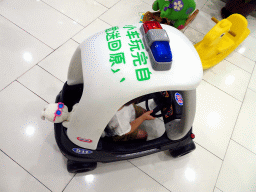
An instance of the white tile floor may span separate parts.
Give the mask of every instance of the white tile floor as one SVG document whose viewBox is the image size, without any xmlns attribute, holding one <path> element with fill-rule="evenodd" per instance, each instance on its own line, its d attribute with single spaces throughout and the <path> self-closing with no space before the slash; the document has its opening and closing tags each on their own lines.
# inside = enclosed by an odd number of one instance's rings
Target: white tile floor
<svg viewBox="0 0 256 192">
<path fill-rule="evenodd" d="M 195 140 L 197 148 L 194 152 L 186 156 L 176 159 L 171 158 L 167 151 L 128 161 L 106 164 L 98 163 L 98 168 L 85 174 L 69 174 L 66 169 L 66 160 L 59 151 L 54 138 L 53 124 L 40 119 L 40 112 L 46 104 L 53 101 L 66 80 L 67 72 L 70 59 L 77 46 L 87 37 L 96 32 L 114 25 L 139 23 L 138 13 L 152 10 L 151 6 L 154 0 L 22 0 L 1 0 L 0 5 L 0 51 L 1 55 L 0 86 L 0 187 L 0 192 L 45 192 L 49 191 L 60 192 L 87 191 L 108 192 L 132 191 L 193 192 L 256 192 L 256 70 L 255 66 L 256 56 L 256 18 L 248 16 L 249 28 L 252 34 L 234 52 L 218 65 L 204 72 L 203 80 L 198 89 L 197 110 L 194 126 Z M 184 32 L 193 44 L 200 41 L 203 37 L 215 24 L 209 19 L 213 16 L 220 19 L 220 10 L 225 4 L 218 0 L 196 0 L 200 13 Z"/>
</svg>

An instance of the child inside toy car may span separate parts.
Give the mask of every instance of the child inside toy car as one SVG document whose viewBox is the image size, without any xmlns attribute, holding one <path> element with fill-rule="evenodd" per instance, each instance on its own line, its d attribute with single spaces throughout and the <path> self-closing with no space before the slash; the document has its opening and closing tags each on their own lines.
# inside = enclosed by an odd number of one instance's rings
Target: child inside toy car
<svg viewBox="0 0 256 192">
<path fill-rule="evenodd" d="M 139 129 L 139 126 L 146 120 L 151 120 L 155 119 L 154 117 L 150 115 L 153 111 L 153 110 L 146 112 L 146 110 L 139 106 L 135 105 L 135 103 L 136 99 L 135 99 L 128 102 L 121 107 L 116 113 L 113 117 L 108 124 L 108 125 L 104 132 L 106 136 L 111 137 L 112 137 L 113 141 L 126 141 L 138 139 L 145 140 L 147 139 L 147 132 L 141 129 Z"/>
</svg>

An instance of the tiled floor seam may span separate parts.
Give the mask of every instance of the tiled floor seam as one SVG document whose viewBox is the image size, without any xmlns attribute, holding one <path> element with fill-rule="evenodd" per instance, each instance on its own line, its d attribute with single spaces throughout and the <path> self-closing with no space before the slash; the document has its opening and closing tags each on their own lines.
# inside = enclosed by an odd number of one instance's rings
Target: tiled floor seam
<svg viewBox="0 0 256 192">
<path fill-rule="evenodd" d="M 239 115 L 241 111 L 245 97 L 247 93 L 249 85 L 250 84 L 248 83 L 246 92 L 245 93 L 243 100 L 241 105 L 236 119 L 235 124 L 233 128 L 233 130 L 229 141 L 228 146 L 225 153 L 222 163 L 218 176 L 216 181 L 215 186 L 216 186 L 220 173 L 223 165 L 224 160 L 225 162 L 225 156 L 226 158 L 227 151 L 229 147 L 231 140 L 234 141 L 232 138 L 235 128 L 237 121 L 239 117 Z M 250 83 L 250 81 L 252 77 L 252 74 L 249 81 Z M 255 65 L 254 67 L 253 71 L 255 69 Z M 254 152 L 253 154 L 255 154 Z"/>
<path fill-rule="evenodd" d="M 243 105 L 244 99 L 246 95 L 247 91 L 246 92 L 245 94 L 241 105 L 236 119 L 232 132 L 232 134 L 231 134 L 229 142 L 224 156 L 220 170 L 216 181 L 215 186 L 216 186 L 220 173 L 223 166 L 224 160 L 225 162 L 225 158 L 227 154 L 227 153 L 231 140 L 234 140 L 232 138 L 235 128 L 237 121 L 239 117 L 239 115 L 241 111 Z M 249 85 L 249 83 L 247 86 L 247 90 Z"/>
<path fill-rule="evenodd" d="M 66 15 L 52 6 L 42 0 L 40 1 L 45 4 L 58 12 L 67 17 L 70 19 L 83 27 L 86 27 L 76 21 L 70 17 Z"/>
<path fill-rule="evenodd" d="M 215 188 L 217 188 L 219 191 L 224 192 L 222 190 L 215 186 Z M 214 192 L 215 189 L 212 191 Z"/>
<path fill-rule="evenodd" d="M 242 54 L 237 50 L 235 50 L 233 51 L 242 55 L 242 56 L 254 62 L 256 62 L 255 60 L 253 60 L 250 58 Z M 255 37 L 255 39 L 256 39 L 256 38 Z"/>
<path fill-rule="evenodd" d="M 36 64 L 30 68 L 22 74 L 16 78 L 16 79 L 11 82 L 1 90 L 0 91 L 0 92 L 4 90 L 5 89 L 14 82 L 17 81 L 20 83 L 18 80 L 18 79 L 24 75 L 35 67 L 37 66 L 41 68 L 57 79 L 64 83 L 64 82 L 59 79 L 53 75 L 48 71 L 44 69 L 44 68 L 37 64 Z M 38 62 L 39 63 L 42 61 L 47 57 L 53 53 L 54 53 L 55 50 L 52 51 L 52 52 L 48 54 L 48 55 Z"/>
<path fill-rule="evenodd" d="M 75 173 L 74 175 L 67 184 L 62 191 L 63 192 L 64 192 L 67 187 L 76 175 Z"/>
<path fill-rule="evenodd" d="M 16 80 L 23 76 L 24 75 L 33 68 L 38 65 L 38 63 L 40 63 L 41 62 L 49 56 L 57 50 L 53 50 L 52 52 L 47 55 L 42 59 L 40 61 L 39 60 L 37 64 L 34 65 L 27 70 L 22 74 L 18 76 L 15 80 Z"/>
<path fill-rule="evenodd" d="M 107 24 L 111 26 L 112 26 L 112 25 L 103 20 L 99 18 L 98 19 Z"/>
<path fill-rule="evenodd" d="M 184 29 L 184 31 L 182 32 L 185 36 L 185 32 L 188 28 L 188 27 L 187 25 Z M 193 42 L 193 41 L 189 40 L 192 42 Z M 194 42 L 194 43 L 195 43 L 196 42 Z"/>
<path fill-rule="evenodd" d="M 36 65 L 45 71 L 49 74 L 63 83 L 66 83 L 64 82 L 52 74 L 41 66 L 40 65 Z"/>
<path fill-rule="evenodd" d="M 249 89 L 254 92 L 256 93 L 256 91 L 248 87 L 247 89 Z"/>
<path fill-rule="evenodd" d="M 252 74 L 253 70 L 251 73 L 247 71 L 239 66 L 229 61 L 225 58 L 224 60 L 232 64 L 246 72 L 250 74 Z M 217 65 L 218 65 L 218 64 L 217 63 Z"/>
<path fill-rule="evenodd" d="M 137 168 L 146 175 L 152 179 L 156 182 L 167 190 L 171 192 L 173 191 L 171 191 L 163 185 L 156 180 L 145 172 L 131 162 L 132 161 L 127 160 L 127 161 Z"/>
<path fill-rule="evenodd" d="M 8 87 L 14 82 L 15 82 L 15 80 L 11 82 L 7 85 L 1 90 L 0 89 L 0 93 L 6 89 Z"/>
<path fill-rule="evenodd" d="M 17 78 L 18 79 L 22 76 L 24 75 L 29 71 L 37 65 L 35 65 L 33 66 L 26 71 L 22 74 L 19 76 L 14 80 L 11 82 L 1 90 L 0 91 L 0 92 L 7 88 L 8 87 L 13 83 L 16 81 L 17 81 Z"/>
<path fill-rule="evenodd" d="M 196 31 L 204 35 L 208 34 L 207 33 L 205 34 L 197 30 L 197 29 L 190 25 L 187 25 L 192 28 Z M 203 12 L 205 11 L 200 10 L 199 13 L 202 12 L 206 14 L 208 13 Z M 203 10 L 203 8 L 205 5 L 205 3 L 202 8 Z M 211 21 L 214 23 L 212 20 L 208 20 Z M 192 20 L 192 22 L 193 22 L 193 21 Z"/>
<path fill-rule="evenodd" d="M 51 47 L 36 37 L 24 29 L 22 28 L 18 25 L 13 22 L 7 18 L 0 14 L 0 16 L 1 16 L 16 26 L 21 29 L 25 32 L 33 37 L 45 45 L 53 50 L 55 49 Z"/>
<path fill-rule="evenodd" d="M 201 32 L 189 25 L 187 26 L 191 28 L 202 35 L 206 36 L 204 35 L 207 35 Z M 195 43 L 197 43 L 196 41 Z"/>
<path fill-rule="evenodd" d="M 56 49 L 53 49 L 52 52 L 51 52 L 43 58 L 37 62 L 37 64 L 41 62 L 46 58 L 56 51 Z"/>
<path fill-rule="evenodd" d="M 243 98 L 241 107 L 240 108 L 237 118 L 235 124 L 232 134 L 231 133 L 231 138 L 229 139 L 232 139 L 233 134 L 238 118 L 241 111 L 242 105 L 243 107 L 244 100 L 246 96 L 249 86 L 250 82 L 252 78 L 252 73 L 251 76 L 249 80 L 249 82 L 247 86 L 246 91 Z M 255 69 L 256 69 L 254 64 L 253 72 Z"/>
<path fill-rule="evenodd" d="M 94 1 L 96 2 L 108 9 L 109 9 L 109 8 L 96 0 Z"/>
<path fill-rule="evenodd" d="M 208 1 L 209 0 L 206 0 L 204 4 L 201 8 L 202 10 L 206 4 Z"/>
<path fill-rule="evenodd" d="M 72 37 L 71 40 L 72 40 L 77 43 L 79 44 L 77 45 L 81 44 L 72 38 L 74 37 Z"/>
<path fill-rule="evenodd" d="M 88 26 L 94 21 L 96 20 L 94 20 L 90 23 L 85 27 L 84 27 L 76 33 L 69 39 L 64 43 L 63 44 L 58 47 L 60 47 L 64 44 L 71 39 L 74 40 L 73 37 L 74 37 L 78 34 Z M 76 42 L 79 44 L 81 43 Z"/>
<path fill-rule="evenodd" d="M 196 141 L 195 143 L 210 153 L 222 161 L 224 160 L 222 159 L 209 150 L 198 143 Z M 195 132 L 195 134 L 196 134 L 196 133 Z"/>
<path fill-rule="evenodd" d="M 83 30 L 89 26 L 91 24 L 98 19 L 99 19 L 99 17 L 109 10 L 110 9 L 107 10 L 100 15 L 95 19 L 92 21 L 82 29 L 73 35 L 69 40 L 71 39 L 74 40 L 73 38 Z M 108 23 L 100 19 L 100 20 L 108 24 Z M 81 43 L 76 42 L 79 44 Z M 64 45 L 66 43 L 65 41 Z M 63 45 L 62 43 L 61 47 Z"/>
<path fill-rule="evenodd" d="M 243 145 L 231 138 L 231 140 L 239 145 L 248 151 L 255 155 L 256 155 L 256 153 L 252 151 Z"/>
<path fill-rule="evenodd" d="M 74 37 L 77 33 L 75 35 L 68 39 L 63 43 L 57 47 L 54 51 L 58 50 L 60 48 L 69 41 L 74 39 L 71 38 Z M 81 32 L 84 28 L 83 29 L 78 32 L 78 33 Z M 42 61 L 41 59 L 40 63 Z M 79 44 L 79 43 L 78 42 L 78 44 Z M 53 52 L 52 51 L 52 53 L 53 53 Z M 48 54 L 48 56 L 49 56 L 49 55 Z M 44 59 L 45 59 L 45 58 L 44 57 Z M 38 61 L 38 63 L 39 63 L 39 62 Z"/>
<path fill-rule="evenodd" d="M 214 185 L 216 187 L 218 179 L 219 179 L 220 173 L 222 169 L 225 158 L 227 151 L 227 149 L 224 156 L 224 157 L 222 161 L 220 169 L 218 175 L 216 179 L 216 181 Z M 228 150 L 229 145 L 229 143 L 227 148 Z M 231 140 L 231 139 L 230 138 L 230 140 Z M 230 141 L 229 142 L 230 144 Z M 214 189 L 213 190 L 214 192 Z"/>
<path fill-rule="evenodd" d="M 18 79 L 24 75 L 35 67 L 37 64 L 34 65 L 28 69 L 16 78 L 14 81 Z"/>
<path fill-rule="evenodd" d="M 89 25 L 97 19 L 99 19 L 99 17 L 100 17 L 108 11 L 109 11 L 110 8 L 107 9 L 107 10 L 100 15 L 89 24 L 87 26 Z"/>
<path fill-rule="evenodd" d="M 221 89 L 217 87 L 213 84 L 212 84 L 206 80 L 204 79 L 202 80 L 208 83 L 221 91 L 230 96 L 238 101 L 242 103 L 244 101 L 241 101 L 228 93 Z"/>
<path fill-rule="evenodd" d="M 0 149 L 0 151 L 4 154 L 11 160 L 15 163 L 30 175 L 45 187 L 50 191 L 52 192 L 49 188 L 34 176 L 28 171 L 24 168 L 18 163 L 3 151 Z"/>
<path fill-rule="evenodd" d="M 146 2 L 143 0 L 141 1 L 147 4 L 152 6 L 153 5 L 149 4 L 149 2 Z"/>
<path fill-rule="evenodd" d="M 87 25 L 85 26 L 79 23 L 70 17 L 66 15 L 60 11 L 48 4 L 42 0 L 43 3 L 57 11 L 63 15 L 67 17 L 78 24 L 83 27 L 83 28 L 76 33 L 70 38 L 55 49 L 53 50 L 56 50 L 60 48 L 62 46 L 67 42 L 72 39 L 73 40 L 72 38 L 83 30 L 93 22 L 97 19 L 97 18 L 91 22 Z M 106 12 L 107 11 L 108 11 L 108 7 L 107 10 L 101 14 L 100 16 Z M 78 41 L 77 43 L 79 44 Z"/>
<path fill-rule="evenodd" d="M 33 93 L 37 96 L 48 104 L 50 103 L 38 95 L 30 89 L 17 80 L 15 81 L 18 82 L 20 84 Z"/>
<path fill-rule="evenodd" d="M 120 0 L 117 2 L 108 9 L 110 9 L 120 2 L 122 0 Z"/>
</svg>

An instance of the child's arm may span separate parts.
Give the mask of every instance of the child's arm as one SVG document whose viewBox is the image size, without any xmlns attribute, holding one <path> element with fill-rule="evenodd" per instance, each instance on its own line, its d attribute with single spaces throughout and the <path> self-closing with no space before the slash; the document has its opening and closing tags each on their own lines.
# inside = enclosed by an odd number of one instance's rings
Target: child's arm
<svg viewBox="0 0 256 192">
<path fill-rule="evenodd" d="M 146 112 L 142 115 L 130 123 L 131 125 L 131 131 L 126 134 L 131 134 L 133 132 L 146 120 L 152 120 L 156 118 L 150 115 L 153 111 L 153 110 Z"/>
</svg>

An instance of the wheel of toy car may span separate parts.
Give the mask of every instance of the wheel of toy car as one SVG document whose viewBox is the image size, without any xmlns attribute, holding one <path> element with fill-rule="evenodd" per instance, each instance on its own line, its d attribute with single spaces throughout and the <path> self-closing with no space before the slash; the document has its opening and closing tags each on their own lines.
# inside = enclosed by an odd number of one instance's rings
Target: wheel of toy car
<svg viewBox="0 0 256 192">
<path fill-rule="evenodd" d="M 96 162 L 92 162 L 88 163 L 80 162 L 69 160 L 68 160 L 67 164 L 67 168 L 68 172 L 73 173 L 78 173 L 87 172 L 93 170 L 97 167 L 97 163 Z"/>
<path fill-rule="evenodd" d="M 191 142 L 190 144 L 183 146 L 177 149 L 171 150 L 170 151 L 171 156 L 175 158 L 177 158 L 185 155 L 193 151 L 193 149 L 194 151 L 196 147 L 194 143 L 195 142 Z"/>
</svg>

